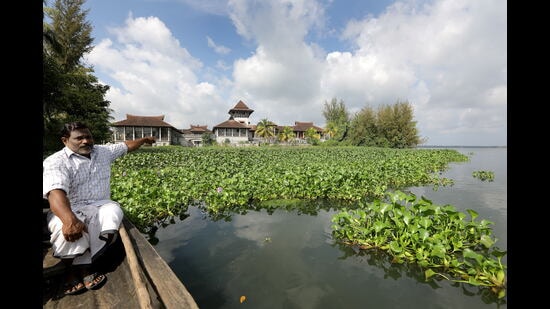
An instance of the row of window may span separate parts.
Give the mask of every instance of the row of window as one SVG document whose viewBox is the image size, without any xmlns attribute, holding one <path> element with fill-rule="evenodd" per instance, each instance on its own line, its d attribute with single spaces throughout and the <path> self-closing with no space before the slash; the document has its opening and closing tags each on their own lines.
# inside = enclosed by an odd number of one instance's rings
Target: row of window
<svg viewBox="0 0 550 309">
<path fill-rule="evenodd" d="M 158 141 L 170 141 L 171 136 L 170 136 L 168 127 L 115 127 L 114 135 L 116 140 L 131 140 L 147 136 L 152 136 L 156 137 Z M 248 129 L 242 128 L 219 128 L 216 130 L 217 136 L 224 137 L 248 137 Z M 296 138 L 304 138 L 304 132 L 296 132 Z M 177 140 L 177 136 L 172 136 L 172 140 Z"/>
<path fill-rule="evenodd" d="M 250 115 L 250 113 L 246 112 L 233 112 L 231 115 L 235 118 L 248 118 Z"/>
<path fill-rule="evenodd" d="M 248 135 L 248 129 L 240 128 L 218 128 L 216 131 L 218 136 L 238 137 L 247 137 Z"/>
<path fill-rule="evenodd" d="M 169 128 L 165 127 L 115 127 L 115 140 L 131 140 L 148 136 L 152 136 L 156 137 L 158 141 L 169 141 L 170 139 Z"/>
</svg>

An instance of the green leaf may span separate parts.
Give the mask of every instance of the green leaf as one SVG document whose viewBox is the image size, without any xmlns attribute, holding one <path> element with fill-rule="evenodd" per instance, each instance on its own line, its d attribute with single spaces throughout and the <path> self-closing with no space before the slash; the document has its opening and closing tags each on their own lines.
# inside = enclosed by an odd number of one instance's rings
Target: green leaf
<svg viewBox="0 0 550 309">
<path fill-rule="evenodd" d="M 428 269 L 424 271 L 425 275 L 425 279 L 428 280 L 433 276 L 437 274 L 437 273 L 432 270 L 433 269 Z"/>
<path fill-rule="evenodd" d="M 470 249 L 466 248 L 463 253 L 463 256 L 466 258 L 470 258 L 476 260 L 479 265 L 482 265 L 483 257 L 484 256 L 475 252 Z"/>
<path fill-rule="evenodd" d="M 478 213 L 475 211 L 471 209 L 467 209 L 466 211 L 470 214 L 471 218 L 471 221 L 473 221 L 478 217 Z"/>
<path fill-rule="evenodd" d="M 490 237 L 491 236 L 486 235 L 482 235 L 480 239 L 480 243 L 484 245 L 487 248 L 491 248 L 489 247 L 493 246 L 494 242 Z"/>
</svg>

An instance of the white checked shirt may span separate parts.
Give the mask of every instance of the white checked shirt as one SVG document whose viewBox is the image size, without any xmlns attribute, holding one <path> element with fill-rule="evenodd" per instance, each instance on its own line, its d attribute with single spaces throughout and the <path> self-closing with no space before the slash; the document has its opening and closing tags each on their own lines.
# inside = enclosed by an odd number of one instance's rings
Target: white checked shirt
<svg viewBox="0 0 550 309">
<path fill-rule="evenodd" d="M 116 159 L 126 154 L 128 149 L 125 143 L 118 143 L 109 145 L 94 145 L 91 154 L 90 159 L 81 155 L 75 153 L 66 147 L 46 158 L 43 162 L 43 198 L 47 198 L 47 193 L 54 189 L 61 189 L 66 192 L 72 208 L 87 205 L 99 200 L 110 200 L 110 187 L 111 163 Z"/>
</svg>

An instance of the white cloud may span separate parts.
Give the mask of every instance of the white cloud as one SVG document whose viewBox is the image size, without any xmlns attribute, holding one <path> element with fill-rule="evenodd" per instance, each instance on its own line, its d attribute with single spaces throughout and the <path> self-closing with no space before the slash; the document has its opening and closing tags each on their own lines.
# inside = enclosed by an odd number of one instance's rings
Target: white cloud
<svg viewBox="0 0 550 309">
<path fill-rule="evenodd" d="M 229 53 L 232 50 L 222 45 L 217 45 L 208 35 L 207 37 L 207 43 L 209 47 L 213 48 L 216 53 L 224 55 Z"/>
<path fill-rule="evenodd" d="M 314 27 L 323 16 L 323 9 L 315 1 L 268 1 L 256 2 L 230 1 L 231 11 L 230 15 L 240 34 L 247 38 L 256 42 L 258 46 L 252 57 L 235 60 L 233 76 L 235 84 L 233 93 L 235 97 L 239 96 L 255 110 L 253 123 L 265 118 L 282 125 L 291 125 L 296 121 L 314 121 L 319 122 L 321 114 L 320 89 L 320 78 L 322 70 L 322 58 L 318 57 L 318 46 L 303 41 L 310 27 Z"/>
<path fill-rule="evenodd" d="M 487 143 L 506 144 L 506 6 L 499 1 L 408 1 L 396 2 L 379 16 L 369 16 L 362 20 L 351 20 L 342 33 L 342 39 L 349 41 L 356 47 L 352 50 L 337 50 L 327 53 L 323 60 L 319 57 L 320 49 L 304 41 L 307 32 L 323 23 L 316 22 L 324 18 L 324 10 L 314 1 L 255 2 L 245 1 L 230 1 L 230 15 L 239 33 L 248 39 L 257 42 L 258 46 L 253 56 L 234 62 L 235 94 L 239 93 L 256 106 L 257 114 L 278 122 L 291 123 L 295 120 L 310 120 L 324 124 L 321 114 L 322 103 L 334 97 L 343 100 L 352 114 L 367 105 L 375 107 L 381 104 L 392 104 L 398 101 L 408 101 L 413 105 L 421 136 L 435 143 L 446 144 L 449 135 L 476 132 L 489 134 L 487 140 L 473 138 L 467 142 L 474 145 Z"/>
<path fill-rule="evenodd" d="M 114 81 L 106 97 L 111 103 L 110 107 L 115 111 L 114 116 L 116 122 L 125 118 L 125 114 L 132 114 L 152 116 L 159 115 L 165 115 L 165 121 L 178 128 L 187 128 L 192 124 L 212 124 L 212 119 L 219 118 L 218 114 L 227 112 L 219 108 L 212 109 L 205 106 L 227 104 L 220 94 L 221 90 L 216 85 L 199 81 L 196 74 L 203 66 L 200 60 L 191 56 L 188 52 L 172 34 L 162 21 L 155 17 L 143 17 L 133 18 L 131 14 L 123 27 L 111 29 L 110 32 L 114 35 L 115 41 L 104 39 L 95 47 L 88 57 L 88 61 L 94 64 L 95 68 L 104 72 Z"/>
<path fill-rule="evenodd" d="M 499 1 L 430 1 L 419 5 L 415 2 L 398 2 L 389 7 L 382 15 L 359 21 L 351 21 L 343 33 L 343 38 L 354 42 L 357 47 L 352 56 L 336 54 L 332 57 L 343 57 L 338 61 L 348 63 L 362 73 L 365 94 L 356 89 L 350 89 L 348 95 L 355 93 L 359 97 L 370 97 L 373 103 L 386 103 L 399 97 L 408 99 L 415 107 L 415 114 L 421 134 L 435 137 L 432 141 L 437 144 L 448 144 L 446 136 L 454 134 L 460 139 L 466 139 L 459 134 L 477 132 L 478 137 L 470 136 L 467 144 L 506 144 L 506 89 L 507 85 L 506 72 L 507 59 L 506 44 L 506 4 Z M 342 76 L 351 76 L 345 67 L 336 66 L 331 72 L 341 80 Z M 385 73 L 391 82 L 382 83 L 374 77 Z M 363 62 L 371 63 L 371 67 L 360 67 Z M 479 139 L 485 134 L 488 138 L 484 140 Z"/>
<path fill-rule="evenodd" d="M 224 71 L 230 70 L 232 68 L 231 66 L 226 64 L 223 60 L 218 60 L 216 63 L 216 68 L 218 68 Z"/>
<path fill-rule="evenodd" d="M 362 19 L 349 21 L 341 34 L 342 46 L 325 52 L 320 42 L 308 41 L 310 32 L 324 29 L 330 7 L 318 1 L 310 0 L 261 1 L 245 0 L 213 1 L 183 1 L 207 11 L 207 6 L 226 8 L 238 34 L 254 47 L 252 54 L 227 64 L 221 60 L 206 67 L 199 59 L 190 55 L 184 42 L 179 42 L 161 20 L 155 17 L 128 18 L 124 27 L 113 29 L 111 39 L 103 39 L 90 55 L 90 62 L 112 79 L 108 98 L 119 119 L 126 113 L 154 115 L 165 114 L 168 121 L 177 127 L 187 127 L 191 124 L 207 124 L 211 127 L 227 119 L 227 111 L 240 99 L 255 110 L 250 121 L 256 123 L 263 117 L 282 125 L 291 124 L 295 121 L 313 121 L 318 125 L 325 125 L 322 113 L 323 103 L 334 98 L 343 100 L 352 114 L 367 105 L 392 104 L 398 101 L 409 101 L 413 106 L 420 135 L 428 138 L 428 144 L 451 145 L 506 145 L 507 77 L 507 3 L 497 0 L 397 1 L 379 15 L 368 15 Z M 223 54 L 226 50 L 208 37 L 208 45 Z M 232 80 L 218 74 L 232 68 Z"/>
<path fill-rule="evenodd" d="M 194 9 L 203 12 L 216 15 L 223 15 L 227 14 L 227 0 L 179 0 L 179 1 L 188 5 Z"/>
</svg>

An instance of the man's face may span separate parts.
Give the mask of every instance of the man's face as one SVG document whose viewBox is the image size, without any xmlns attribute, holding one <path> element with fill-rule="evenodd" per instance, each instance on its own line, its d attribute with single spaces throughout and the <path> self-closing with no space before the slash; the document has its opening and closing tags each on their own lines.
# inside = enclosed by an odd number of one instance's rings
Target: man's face
<svg viewBox="0 0 550 309">
<path fill-rule="evenodd" d="M 88 156 L 90 154 L 94 144 L 94 141 L 91 133 L 89 129 L 78 129 L 80 130 L 75 130 L 71 132 L 69 138 L 63 137 L 62 136 L 62 140 L 65 145 L 74 152 L 81 155 Z"/>
</svg>

